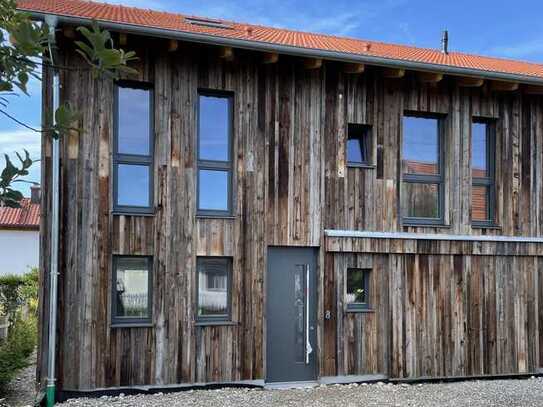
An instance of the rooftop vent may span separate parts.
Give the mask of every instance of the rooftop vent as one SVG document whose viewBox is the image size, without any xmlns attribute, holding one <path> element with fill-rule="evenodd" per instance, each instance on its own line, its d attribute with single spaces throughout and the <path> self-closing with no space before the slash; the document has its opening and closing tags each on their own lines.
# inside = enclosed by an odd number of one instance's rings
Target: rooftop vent
<svg viewBox="0 0 543 407">
<path fill-rule="evenodd" d="M 449 39 L 448 30 L 444 30 L 442 34 L 442 38 L 441 42 L 442 48 L 441 50 L 443 54 L 448 54 L 449 51 L 448 48 Z"/>
<path fill-rule="evenodd" d="M 187 17 L 185 17 L 184 20 L 187 23 L 194 25 L 215 28 L 228 29 L 232 29 L 232 26 L 220 20 L 211 19 L 207 18 Z"/>
</svg>

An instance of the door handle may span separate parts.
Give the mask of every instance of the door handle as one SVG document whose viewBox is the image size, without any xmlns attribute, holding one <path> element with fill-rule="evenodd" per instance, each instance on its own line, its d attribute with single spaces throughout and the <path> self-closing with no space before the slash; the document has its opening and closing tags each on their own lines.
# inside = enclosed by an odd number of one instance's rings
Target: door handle
<svg viewBox="0 0 543 407">
<path fill-rule="evenodd" d="M 310 341 L 309 328 L 309 318 L 310 312 L 309 305 L 310 307 L 309 298 L 309 285 L 310 279 L 309 281 L 310 268 L 308 263 L 306 266 L 306 310 L 305 314 L 306 318 L 305 330 L 306 334 L 306 343 L 305 362 L 307 366 L 309 363 L 309 356 L 312 352 L 312 349 Z"/>
</svg>

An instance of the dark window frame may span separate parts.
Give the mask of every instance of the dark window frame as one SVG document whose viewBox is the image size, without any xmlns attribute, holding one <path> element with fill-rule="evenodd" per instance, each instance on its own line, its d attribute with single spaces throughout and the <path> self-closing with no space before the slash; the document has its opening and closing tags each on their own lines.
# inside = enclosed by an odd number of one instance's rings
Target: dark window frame
<svg viewBox="0 0 543 407">
<path fill-rule="evenodd" d="M 373 271 L 371 268 L 365 267 L 348 267 L 345 272 L 345 297 L 347 293 L 348 275 L 350 271 L 362 271 L 363 275 L 363 281 L 365 293 L 365 302 L 363 303 L 358 302 L 353 303 L 349 303 L 345 300 L 346 308 L 345 306 L 347 312 L 362 312 L 367 311 L 373 309 L 371 303 L 371 290 L 370 277 Z"/>
<path fill-rule="evenodd" d="M 195 286 L 196 290 L 195 301 L 195 321 L 198 323 L 213 323 L 232 322 L 232 299 L 233 261 L 232 257 L 222 256 L 198 256 L 196 263 L 196 279 Z M 201 316 L 198 314 L 199 300 L 199 292 L 200 286 L 199 281 L 200 265 L 203 263 L 218 263 L 223 261 L 226 266 L 227 284 L 227 313 L 224 315 L 207 315 Z"/>
<path fill-rule="evenodd" d="M 347 167 L 360 168 L 374 168 L 373 147 L 373 126 L 368 124 L 358 123 L 347 123 L 347 130 L 345 148 L 345 162 L 347 163 Z M 353 161 L 349 161 L 348 152 L 348 141 L 352 138 L 349 137 L 352 128 L 355 132 L 360 129 L 363 137 L 362 144 L 364 149 L 366 153 L 366 160 L 359 162 Z"/>
<path fill-rule="evenodd" d="M 113 138 L 113 157 L 112 161 L 113 175 L 113 212 L 121 214 L 154 214 L 154 154 L 155 148 L 154 144 L 155 140 L 154 133 L 155 126 L 154 117 L 154 89 L 152 83 L 126 80 L 120 80 L 115 82 L 114 97 L 114 106 L 113 113 L 114 117 Z M 149 91 L 149 155 L 144 155 L 119 153 L 119 88 L 125 88 L 140 89 Z M 148 206 L 118 205 L 119 182 L 118 171 L 119 165 L 137 165 L 149 167 L 149 189 Z"/>
<path fill-rule="evenodd" d="M 473 177 L 473 168 L 472 161 L 473 153 L 471 150 L 470 171 L 470 175 L 472 179 L 472 195 L 473 193 L 473 187 L 480 186 L 486 187 L 487 205 L 487 219 L 483 221 L 475 220 L 471 219 L 472 226 L 479 227 L 492 227 L 496 226 L 496 139 L 496 120 L 477 117 L 472 118 L 472 125 L 476 123 L 481 124 L 485 124 L 486 128 L 486 160 L 487 166 L 486 171 L 491 176 L 481 177 Z M 471 127 L 470 148 L 473 149 L 473 135 Z M 470 208 L 472 203 L 471 201 Z"/>
<path fill-rule="evenodd" d="M 137 255 L 112 255 L 112 275 L 111 298 L 111 323 L 116 326 L 127 325 L 145 325 L 152 324 L 153 314 L 153 256 Z M 125 259 L 134 259 L 134 258 L 146 260 L 148 273 L 148 293 L 147 297 L 148 301 L 148 317 L 123 317 L 117 315 L 117 304 L 116 291 L 117 273 L 119 262 Z"/>
<path fill-rule="evenodd" d="M 438 217 L 434 218 L 416 217 L 411 217 L 400 215 L 403 226 L 445 226 L 445 218 L 444 214 L 445 202 L 445 165 L 445 130 L 446 128 L 445 123 L 446 115 L 442 114 L 409 111 L 405 111 L 402 117 L 402 140 L 400 150 L 401 157 L 400 160 L 400 170 L 403 157 L 403 140 L 404 136 L 403 121 L 403 117 L 410 117 L 437 120 L 437 132 L 438 154 L 437 153 L 439 174 L 411 174 L 401 173 L 401 183 L 410 183 L 430 185 L 437 185 L 438 189 Z M 401 195 L 400 197 L 400 212 L 401 210 Z M 400 186 L 400 195 L 402 190 Z"/>
<path fill-rule="evenodd" d="M 196 199 L 197 215 L 211 217 L 228 217 L 232 216 L 233 210 L 233 186 L 234 136 L 234 93 L 230 91 L 226 91 L 206 89 L 198 89 L 196 114 L 197 138 L 196 144 L 197 178 L 197 190 Z M 228 114 L 229 118 L 228 133 L 228 161 L 208 160 L 200 159 L 200 143 L 201 139 L 200 130 L 200 96 L 216 97 L 228 100 Z M 199 209 L 200 201 L 200 184 L 201 186 L 200 174 L 201 170 L 216 171 L 227 172 L 227 210 L 203 209 Z"/>
</svg>

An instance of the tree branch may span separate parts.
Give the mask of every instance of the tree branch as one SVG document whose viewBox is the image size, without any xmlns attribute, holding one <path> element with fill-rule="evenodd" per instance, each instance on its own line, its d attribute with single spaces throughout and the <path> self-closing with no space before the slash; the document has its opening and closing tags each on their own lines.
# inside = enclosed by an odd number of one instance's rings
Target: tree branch
<svg viewBox="0 0 543 407">
<path fill-rule="evenodd" d="M 43 130 L 36 129 L 30 126 L 19 120 L 13 116 L 9 114 L 3 110 L 0 109 L 0 113 L 4 114 L 4 115 L 18 124 L 34 132 L 41 133 L 45 131 Z"/>
</svg>

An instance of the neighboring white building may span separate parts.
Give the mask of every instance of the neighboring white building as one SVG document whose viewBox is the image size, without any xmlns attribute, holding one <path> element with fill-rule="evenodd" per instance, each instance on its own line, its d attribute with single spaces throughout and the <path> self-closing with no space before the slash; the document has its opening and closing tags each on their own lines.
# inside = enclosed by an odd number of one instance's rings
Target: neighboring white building
<svg viewBox="0 0 543 407">
<path fill-rule="evenodd" d="M 23 198 L 20 208 L 14 208 L 0 207 L 0 275 L 11 274 L 23 274 L 28 271 L 30 267 L 38 267 L 39 263 L 39 234 L 40 212 L 40 192 L 39 187 L 32 187 L 31 194 L 31 198 Z"/>
</svg>

